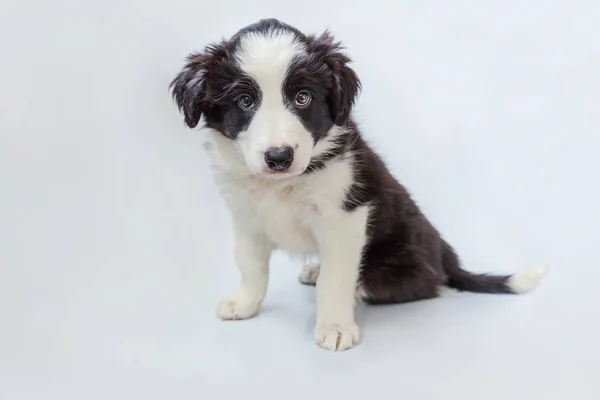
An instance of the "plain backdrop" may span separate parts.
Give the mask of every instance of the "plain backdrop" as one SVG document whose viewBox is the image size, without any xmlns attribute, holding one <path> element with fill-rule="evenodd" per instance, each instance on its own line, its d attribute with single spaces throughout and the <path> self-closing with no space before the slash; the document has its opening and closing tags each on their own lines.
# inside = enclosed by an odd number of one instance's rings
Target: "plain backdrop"
<svg viewBox="0 0 600 400">
<path fill-rule="evenodd" d="M 600 3 L 596 0 L 402 0 L 339 0 L 265 1 L 152 0 L 54 1 L 0 0 L 0 399 L 63 399 L 395 398 L 402 399 L 600 399 L 600 317 L 598 248 L 600 236 Z M 447 293 L 443 298 L 419 303 L 356 310 L 363 335 L 360 347 L 336 355 L 322 350 L 312 343 L 315 309 L 313 288 L 300 286 L 296 279 L 300 265 L 279 254 L 273 260 L 271 285 L 259 318 L 226 324 L 215 319 L 215 303 L 237 285 L 228 215 L 216 191 L 202 147 L 205 131 L 186 129 L 166 89 L 187 54 L 264 17 L 277 17 L 310 33 L 330 28 L 345 44 L 364 86 L 355 114 L 364 134 L 473 271 L 509 272 L 549 262 L 551 273 L 537 291 L 521 297 Z"/>
</svg>

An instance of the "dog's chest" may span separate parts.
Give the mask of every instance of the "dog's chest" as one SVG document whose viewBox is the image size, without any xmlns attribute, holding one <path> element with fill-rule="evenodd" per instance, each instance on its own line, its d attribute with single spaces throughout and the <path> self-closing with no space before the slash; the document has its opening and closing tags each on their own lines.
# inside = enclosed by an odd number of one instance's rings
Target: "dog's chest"
<svg viewBox="0 0 600 400">
<path fill-rule="evenodd" d="M 223 196 L 236 222 L 264 234 L 277 248 L 293 253 L 318 254 L 318 245 L 315 235 L 322 231 L 324 225 L 333 223 L 344 214 L 343 205 L 348 189 L 353 181 L 352 167 L 348 158 L 333 161 L 324 169 L 305 176 L 299 176 L 285 181 L 265 179 L 260 177 L 223 172 L 216 175 Z"/>
<path fill-rule="evenodd" d="M 247 203 L 248 211 L 255 214 L 254 223 L 264 232 L 268 239 L 280 249 L 292 252 L 317 253 L 317 245 L 313 233 L 319 218 L 323 218 L 318 205 L 321 200 L 317 194 L 311 192 L 305 187 L 288 185 L 272 190 L 268 190 L 262 193 L 255 193 L 251 196 L 252 200 Z"/>
<path fill-rule="evenodd" d="M 315 254 L 319 251 L 314 234 L 324 219 L 331 215 L 334 209 L 339 210 L 340 201 L 339 196 L 330 188 L 303 181 L 287 184 L 279 182 L 263 182 L 250 180 L 226 186 L 223 194 L 230 208 L 233 212 L 233 217 L 256 230 L 264 233 L 268 239 L 278 248 L 293 253 Z"/>
</svg>

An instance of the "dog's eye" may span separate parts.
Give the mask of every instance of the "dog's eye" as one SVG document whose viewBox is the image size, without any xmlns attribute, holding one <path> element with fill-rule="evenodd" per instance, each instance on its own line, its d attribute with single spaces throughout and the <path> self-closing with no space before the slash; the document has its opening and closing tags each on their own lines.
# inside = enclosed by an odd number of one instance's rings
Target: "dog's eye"
<svg viewBox="0 0 600 400">
<path fill-rule="evenodd" d="M 306 91 L 301 91 L 297 93 L 295 100 L 296 105 L 301 107 L 305 107 L 306 106 L 310 103 L 311 99 L 311 95 Z"/>
<path fill-rule="evenodd" d="M 238 98 L 237 103 L 241 108 L 246 109 L 251 108 L 253 105 L 254 104 L 252 99 L 250 96 L 246 95 L 243 95 Z"/>
</svg>

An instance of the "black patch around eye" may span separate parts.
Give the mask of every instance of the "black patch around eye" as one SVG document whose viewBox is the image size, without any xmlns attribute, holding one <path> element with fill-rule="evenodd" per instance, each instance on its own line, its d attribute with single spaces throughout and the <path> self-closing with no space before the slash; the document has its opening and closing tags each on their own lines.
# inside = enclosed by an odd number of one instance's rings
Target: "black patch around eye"
<svg viewBox="0 0 600 400">
<path fill-rule="evenodd" d="M 234 140 L 238 137 L 239 133 L 245 131 L 248 127 L 262 98 L 260 90 L 254 80 L 244 75 L 241 71 L 230 67 L 230 71 L 219 71 L 211 81 L 214 89 L 210 97 L 207 98 L 205 116 L 207 126 L 219 131 L 229 139 Z M 254 106 L 247 108 L 239 107 L 238 100 L 241 96 L 249 96 L 252 100 Z"/>
<path fill-rule="evenodd" d="M 312 135 L 315 144 L 327 134 L 333 123 L 326 99 L 330 83 L 330 72 L 327 66 L 321 61 L 314 57 L 306 56 L 298 56 L 292 62 L 282 88 L 284 100 L 287 108 L 299 117 L 305 127 Z M 305 106 L 299 107 L 296 103 L 296 97 L 300 91 L 306 91 L 311 97 L 310 102 Z"/>
</svg>

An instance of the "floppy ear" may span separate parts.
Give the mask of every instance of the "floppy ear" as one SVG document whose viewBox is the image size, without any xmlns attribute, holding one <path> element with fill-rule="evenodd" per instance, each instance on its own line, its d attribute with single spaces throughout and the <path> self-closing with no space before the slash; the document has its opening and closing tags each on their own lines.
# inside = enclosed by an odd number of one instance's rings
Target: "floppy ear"
<svg viewBox="0 0 600 400">
<path fill-rule="evenodd" d="M 333 36 L 326 30 L 321 36 L 312 38 L 311 46 L 317 55 L 323 59 L 328 66 L 331 72 L 331 85 L 327 100 L 334 123 L 339 126 L 343 125 L 348 121 L 357 96 L 361 88 L 361 83 L 357 75 L 347 64 L 351 62 L 350 58 L 342 52 L 343 48 L 340 42 L 335 42 Z"/>
<path fill-rule="evenodd" d="M 349 118 L 357 96 L 361 86 L 359 78 L 353 70 L 349 67 L 344 63 L 340 65 L 337 73 L 334 69 L 333 79 L 334 77 L 334 86 L 332 90 L 332 98 L 331 102 L 334 113 L 334 121 L 336 125 L 341 126 L 345 124 Z"/>
<path fill-rule="evenodd" d="M 211 57 L 209 54 L 190 54 L 187 58 L 187 62 L 182 70 L 178 73 L 169 86 L 173 98 L 176 103 L 179 110 L 183 115 L 186 125 L 190 128 L 197 127 L 203 111 L 203 105 L 206 95 L 206 75 Z"/>
</svg>

